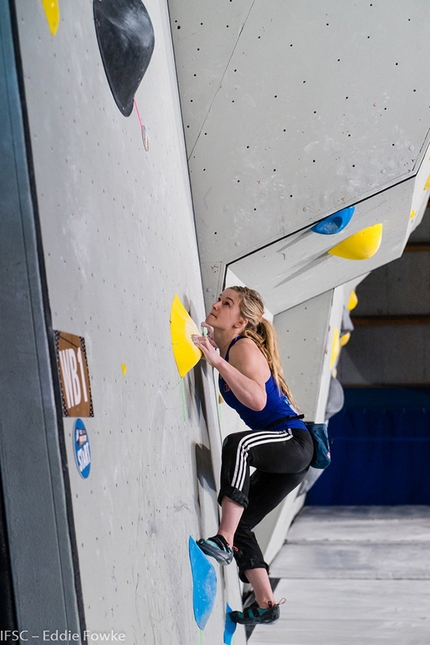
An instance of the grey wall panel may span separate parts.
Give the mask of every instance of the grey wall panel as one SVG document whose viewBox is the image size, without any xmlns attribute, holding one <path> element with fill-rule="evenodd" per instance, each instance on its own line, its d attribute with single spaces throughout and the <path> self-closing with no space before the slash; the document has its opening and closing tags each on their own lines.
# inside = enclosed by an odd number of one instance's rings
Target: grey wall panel
<svg viewBox="0 0 430 645">
<path fill-rule="evenodd" d="M 185 0 L 180 3 L 169 2 L 172 30 L 177 56 L 177 67 L 184 118 L 184 124 L 187 147 L 190 155 L 200 137 L 205 136 L 203 128 L 222 84 L 232 56 L 250 12 L 255 4 L 253 0 L 243 0 L 213 4 L 209 2 L 197 3 L 193 0 Z"/>
<path fill-rule="evenodd" d="M 333 291 L 327 292 L 280 314 L 275 317 L 275 325 L 280 338 L 281 346 L 281 356 L 284 367 L 286 378 L 301 409 L 307 420 L 324 421 L 324 417 L 317 419 L 318 405 L 321 383 L 329 379 L 329 370 L 324 373 L 326 350 L 328 339 L 331 313 L 333 304 Z"/>
<path fill-rule="evenodd" d="M 193 617 L 192 582 L 189 572 L 188 539 L 215 529 L 218 511 L 213 484 L 221 443 L 210 371 L 199 366 L 181 381 L 173 358 L 169 323 L 171 303 L 176 292 L 197 322 L 204 319 L 201 279 L 167 7 L 162 0 L 145 2 L 155 30 L 155 48 L 151 63 L 135 95 L 141 118 L 149 132 L 149 152 L 144 149 L 137 112 L 125 119 L 115 104 L 106 79 L 97 44 L 91 2 L 61 3 L 61 23 L 54 38 L 49 31 L 41 3 L 17 2 L 22 55 L 50 302 L 54 329 L 85 337 L 95 417 L 83 419 L 90 439 L 92 461 L 89 479 L 83 479 L 76 468 L 73 444 L 74 418 L 63 419 L 87 629 L 93 632 L 125 632 L 127 643 L 187 643 L 200 637 Z M 218 595 L 210 626 L 213 638 L 224 629 L 225 603 L 222 593 Z M 239 602 L 238 580 L 229 590 L 231 602 Z M 202 457 L 212 446 L 214 466 Z"/>
</svg>

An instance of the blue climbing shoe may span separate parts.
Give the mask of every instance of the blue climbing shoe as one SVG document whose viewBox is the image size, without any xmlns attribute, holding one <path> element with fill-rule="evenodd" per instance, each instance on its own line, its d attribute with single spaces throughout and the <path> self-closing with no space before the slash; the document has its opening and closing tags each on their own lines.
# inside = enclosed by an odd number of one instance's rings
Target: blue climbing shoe
<svg viewBox="0 0 430 645">
<path fill-rule="evenodd" d="M 227 565 L 231 563 L 233 559 L 233 549 L 228 544 L 223 535 L 216 534 L 218 535 L 205 539 L 201 539 L 197 541 L 197 544 L 206 555 L 213 557 L 216 561 L 222 565 Z"/>
<path fill-rule="evenodd" d="M 244 612 L 236 611 L 230 612 L 229 616 L 233 622 L 245 625 L 270 624 L 276 623 L 280 616 L 280 604 L 284 603 L 286 599 L 282 599 L 279 603 L 275 604 L 269 603 L 269 608 L 260 608 L 257 603 L 254 603 L 242 611 Z"/>
</svg>

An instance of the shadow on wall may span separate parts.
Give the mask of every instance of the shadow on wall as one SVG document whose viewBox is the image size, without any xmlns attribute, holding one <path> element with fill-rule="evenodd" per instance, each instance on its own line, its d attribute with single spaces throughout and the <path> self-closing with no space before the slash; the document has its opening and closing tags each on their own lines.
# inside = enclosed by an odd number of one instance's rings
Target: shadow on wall
<svg viewBox="0 0 430 645">
<path fill-rule="evenodd" d="M 195 409 L 199 411 L 203 417 L 206 429 L 208 426 L 208 415 L 206 403 L 206 398 L 204 388 L 204 376 L 206 376 L 207 371 L 207 367 L 206 362 L 202 361 L 198 364 L 197 364 L 193 371 L 194 383 L 194 397 Z"/>
<path fill-rule="evenodd" d="M 210 449 L 202 444 L 194 444 L 194 451 L 197 479 L 196 477 L 197 486 L 196 495 L 197 505 L 199 509 L 198 518 L 200 536 L 204 536 L 207 528 L 206 523 L 208 512 L 206 506 L 209 500 L 210 505 L 214 508 L 215 518 L 217 513 L 216 486 Z"/>
<path fill-rule="evenodd" d="M 208 488 L 214 492 L 216 492 L 216 487 L 213 469 L 211 453 L 209 448 L 202 444 L 195 444 L 195 455 L 197 474 L 198 481 L 203 488 Z"/>
</svg>

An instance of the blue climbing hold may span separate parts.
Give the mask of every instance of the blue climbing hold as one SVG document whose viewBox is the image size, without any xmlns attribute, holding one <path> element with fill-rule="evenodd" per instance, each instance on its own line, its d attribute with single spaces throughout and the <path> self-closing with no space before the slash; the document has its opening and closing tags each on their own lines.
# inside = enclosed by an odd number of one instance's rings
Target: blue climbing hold
<svg viewBox="0 0 430 645">
<path fill-rule="evenodd" d="M 330 235 L 338 233 L 344 229 L 347 226 L 351 219 L 355 210 L 355 205 L 341 210 L 326 217 L 311 228 L 311 231 L 324 235 Z"/>
<path fill-rule="evenodd" d="M 217 580 L 215 570 L 213 566 L 198 546 L 195 541 L 190 535 L 189 542 L 189 553 L 193 582 L 193 608 L 195 620 L 200 629 L 203 631 L 213 609 L 216 596 L 217 588 Z"/>
<path fill-rule="evenodd" d="M 224 645 L 231 645 L 232 641 L 232 638 L 237 626 L 235 622 L 233 622 L 230 616 L 232 609 L 227 602 L 226 607 L 226 620 L 224 634 Z"/>
</svg>

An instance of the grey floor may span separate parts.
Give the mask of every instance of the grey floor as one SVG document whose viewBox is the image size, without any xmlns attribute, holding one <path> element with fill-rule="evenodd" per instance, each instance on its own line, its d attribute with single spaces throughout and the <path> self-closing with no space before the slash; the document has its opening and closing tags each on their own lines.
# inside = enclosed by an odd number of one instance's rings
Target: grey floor
<svg viewBox="0 0 430 645">
<path fill-rule="evenodd" d="M 367 645 L 383 643 L 391 645 L 430 645 L 430 506 L 362 507 L 336 507 L 305 507 L 296 519 L 288 535 L 288 540 L 276 558 L 271 568 L 271 577 L 279 580 L 276 589 L 276 599 L 284 597 L 288 600 L 281 608 L 281 619 L 273 626 L 257 626 L 250 636 L 249 645 L 274 645 L 278 643 L 289 645 Z"/>
</svg>

